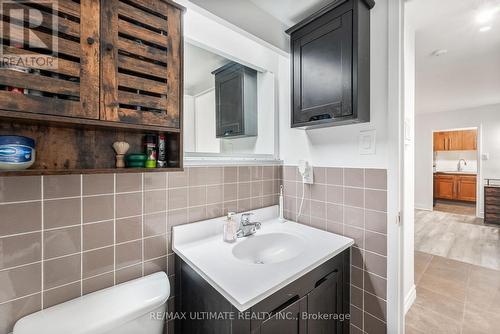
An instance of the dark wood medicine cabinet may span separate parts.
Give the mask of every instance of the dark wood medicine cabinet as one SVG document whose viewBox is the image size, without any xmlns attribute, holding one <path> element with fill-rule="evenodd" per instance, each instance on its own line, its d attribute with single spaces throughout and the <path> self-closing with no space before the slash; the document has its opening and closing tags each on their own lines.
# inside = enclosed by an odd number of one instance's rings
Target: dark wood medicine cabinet
<svg viewBox="0 0 500 334">
<path fill-rule="evenodd" d="M 43 16 L 43 22 L 34 28 L 29 25 L 29 13 L 21 21 L 4 10 L 1 21 L 2 26 L 3 56 L 32 56 L 57 61 L 57 66 L 47 67 L 26 62 L 21 66 L 3 63 L 0 69 L 0 135 L 20 135 L 33 138 L 36 142 L 36 162 L 30 169 L 19 171 L 0 171 L 0 175 L 23 175 L 154 171 L 173 171 L 182 169 L 183 152 L 182 144 L 183 74 L 183 35 L 182 24 L 184 8 L 169 0 L 58 0 L 57 10 L 48 2 L 26 2 L 14 5 L 26 13 L 35 8 Z M 169 168 L 145 169 L 115 169 L 115 153 L 111 145 L 116 141 L 127 141 L 130 145 L 129 153 L 142 151 L 143 139 L 146 134 L 166 134 Z M 44 45 L 38 45 L 25 41 L 29 29 Z M 18 29 L 7 29 L 14 24 Z"/>
<path fill-rule="evenodd" d="M 375 5 L 374 0 L 336 0 L 311 16 L 286 31 L 291 36 L 292 70 L 292 111 L 291 124 L 292 128 L 301 128 L 306 129 L 320 127 L 345 125 L 370 121 L 370 11 Z"/>
</svg>

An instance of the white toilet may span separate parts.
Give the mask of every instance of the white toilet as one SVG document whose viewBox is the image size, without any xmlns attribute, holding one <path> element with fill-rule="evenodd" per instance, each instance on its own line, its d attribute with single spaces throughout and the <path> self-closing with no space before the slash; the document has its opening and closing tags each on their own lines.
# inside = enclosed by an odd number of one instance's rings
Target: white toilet
<svg viewBox="0 0 500 334">
<path fill-rule="evenodd" d="M 170 293 L 169 279 L 163 271 L 86 295 L 29 315 L 17 321 L 14 327 L 13 334 L 159 334 L 163 333 L 165 319 L 166 303 Z"/>
</svg>

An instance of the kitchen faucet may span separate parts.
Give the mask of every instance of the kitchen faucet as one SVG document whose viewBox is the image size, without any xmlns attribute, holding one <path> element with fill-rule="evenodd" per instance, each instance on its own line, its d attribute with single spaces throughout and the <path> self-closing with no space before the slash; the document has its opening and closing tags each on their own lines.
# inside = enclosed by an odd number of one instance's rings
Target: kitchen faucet
<svg viewBox="0 0 500 334">
<path fill-rule="evenodd" d="M 457 169 L 459 172 L 462 171 L 462 166 L 461 162 L 463 161 L 464 162 L 464 166 L 467 166 L 467 161 L 464 159 L 460 159 L 458 162 Z"/>
<path fill-rule="evenodd" d="M 239 228 L 237 232 L 237 237 L 240 238 L 255 234 L 257 230 L 261 229 L 261 223 L 259 222 L 250 222 L 250 216 L 254 215 L 252 213 L 245 213 L 241 215 Z"/>
</svg>

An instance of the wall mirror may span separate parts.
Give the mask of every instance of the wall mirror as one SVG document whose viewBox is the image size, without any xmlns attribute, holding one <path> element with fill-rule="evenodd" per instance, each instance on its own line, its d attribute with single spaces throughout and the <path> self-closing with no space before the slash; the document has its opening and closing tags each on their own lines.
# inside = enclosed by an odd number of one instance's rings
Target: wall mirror
<svg viewBox="0 0 500 334">
<path fill-rule="evenodd" d="M 275 93 L 275 78 L 273 73 L 238 58 L 230 54 L 222 55 L 198 43 L 187 40 L 184 45 L 184 110 L 183 114 L 184 128 L 184 151 L 187 159 L 208 158 L 249 158 L 274 159 L 277 154 L 276 150 L 277 142 L 277 129 Z"/>
</svg>

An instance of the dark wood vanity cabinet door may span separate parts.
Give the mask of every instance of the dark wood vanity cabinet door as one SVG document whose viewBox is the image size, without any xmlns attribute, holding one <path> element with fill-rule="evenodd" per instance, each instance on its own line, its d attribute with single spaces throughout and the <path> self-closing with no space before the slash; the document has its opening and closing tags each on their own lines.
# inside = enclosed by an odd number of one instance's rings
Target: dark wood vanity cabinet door
<svg viewBox="0 0 500 334">
<path fill-rule="evenodd" d="M 102 38 L 101 47 L 102 58 L 101 75 L 101 119 L 109 121 L 180 128 L 182 100 L 182 66 L 183 62 L 182 47 L 182 10 L 173 4 L 162 1 L 140 0 L 107 0 L 102 2 L 101 31 Z"/>
<path fill-rule="evenodd" d="M 317 283 L 316 288 L 309 293 L 307 297 L 307 315 L 323 315 L 332 317 L 332 319 L 308 319 L 307 324 L 307 334 L 331 334 L 342 333 L 342 322 L 333 319 L 334 315 L 343 313 L 342 308 L 342 300 L 343 302 L 341 277 L 338 271 L 336 271 L 327 276 Z"/>
<path fill-rule="evenodd" d="M 303 36 L 292 41 L 293 63 L 293 126 L 299 126 L 305 123 L 353 115 L 352 100 L 352 10 L 342 15 Z"/>
<path fill-rule="evenodd" d="M 69 0 L 33 2 L 4 2 L 2 6 L 3 14 L 0 20 L 3 58 L 9 62 L 13 61 L 15 66 L 9 65 L 0 67 L 0 110 L 80 118 L 91 119 L 99 119 L 99 53 L 100 37 L 99 22 L 100 0 L 86 0 L 79 3 Z M 38 22 L 41 17 L 42 21 L 39 25 L 32 22 Z M 57 3 L 57 11 L 52 7 Z"/>
<path fill-rule="evenodd" d="M 257 333 L 264 334 L 307 334 L 307 320 L 301 317 L 302 312 L 306 312 L 307 308 L 307 297 L 304 297 L 296 301 L 275 314 L 261 324 L 260 329 Z"/>
</svg>

